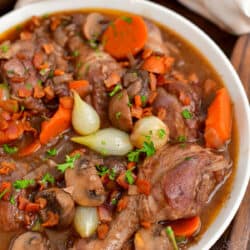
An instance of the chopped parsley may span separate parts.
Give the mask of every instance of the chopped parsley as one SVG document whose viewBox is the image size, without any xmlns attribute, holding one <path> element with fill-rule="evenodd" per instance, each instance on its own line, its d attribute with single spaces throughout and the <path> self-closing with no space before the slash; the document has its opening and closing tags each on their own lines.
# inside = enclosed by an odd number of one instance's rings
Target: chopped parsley
<svg viewBox="0 0 250 250">
<path fill-rule="evenodd" d="M 112 198 L 111 203 L 112 205 L 116 205 L 118 202 L 116 198 Z"/>
<path fill-rule="evenodd" d="M 6 44 L 4 44 L 0 46 L 1 51 L 4 53 L 8 52 L 9 48 L 10 47 Z"/>
<path fill-rule="evenodd" d="M 125 175 L 126 181 L 129 182 L 127 183 L 131 185 L 134 184 L 134 179 L 133 174 L 131 170 L 127 170 L 125 173 Z"/>
<path fill-rule="evenodd" d="M 187 136 L 181 135 L 179 137 L 178 135 L 177 141 L 179 142 L 183 142 L 181 143 L 186 142 L 187 138 L 185 137 Z"/>
<path fill-rule="evenodd" d="M 26 83 L 25 86 L 26 89 L 31 90 L 32 88 L 32 84 L 30 83 Z"/>
<path fill-rule="evenodd" d="M 94 39 L 90 39 L 88 42 L 89 46 L 93 49 L 97 49 L 98 48 L 98 44 L 96 40 Z"/>
<path fill-rule="evenodd" d="M 127 158 L 128 156 L 128 161 L 133 162 L 138 162 L 139 160 L 140 152 L 141 151 L 137 149 L 137 150 L 129 152 Z"/>
<path fill-rule="evenodd" d="M 115 180 L 116 174 L 113 168 L 111 168 L 109 172 L 109 179 L 113 181 Z"/>
<path fill-rule="evenodd" d="M 16 180 L 13 184 L 14 188 L 17 189 L 25 189 L 29 187 L 30 186 L 35 184 L 35 181 L 32 179 L 26 179 L 24 180 Z"/>
<path fill-rule="evenodd" d="M 147 97 L 144 95 L 141 96 L 141 100 L 143 107 L 145 105 L 147 101 Z"/>
<path fill-rule="evenodd" d="M 191 119 L 193 116 L 191 112 L 187 109 L 184 109 L 181 113 L 184 119 Z"/>
<path fill-rule="evenodd" d="M 177 244 L 176 241 L 174 232 L 170 226 L 167 226 L 165 230 L 167 235 L 169 239 L 172 244 L 174 250 L 178 250 L 179 249 Z"/>
<path fill-rule="evenodd" d="M 100 165 L 96 165 L 96 169 L 98 173 L 98 175 L 102 177 L 103 176 L 107 175 L 109 179 L 113 181 L 114 179 L 115 181 L 116 174 L 114 170 L 114 169 L 111 168 L 111 169 L 106 166 Z"/>
<path fill-rule="evenodd" d="M 87 74 L 88 74 L 90 68 L 90 64 L 89 63 L 85 63 L 84 68 L 84 75 Z"/>
<path fill-rule="evenodd" d="M 41 183 L 45 184 L 48 183 L 54 184 L 55 183 L 55 179 L 50 173 L 46 173 L 43 177 L 41 181 Z"/>
<path fill-rule="evenodd" d="M 111 97 L 115 95 L 118 91 L 122 89 L 122 86 L 119 84 L 117 84 L 109 94 L 110 97 L 111 95 Z"/>
<path fill-rule="evenodd" d="M 37 82 L 37 83 L 41 88 L 42 84 L 42 80 L 39 79 Z"/>
<path fill-rule="evenodd" d="M 3 147 L 4 152 L 8 154 L 13 154 L 17 152 L 18 150 L 18 148 L 16 147 L 11 147 L 7 144 L 4 144 Z"/>
<path fill-rule="evenodd" d="M 72 56 L 77 57 L 79 56 L 79 51 L 78 50 L 74 50 L 72 53 Z"/>
<path fill-rule="evenodd" d="M 13 194 L 10 198 L 9 202 L 13 205 L 15 205 L 16 202 L 14 197 Z"/>
<path fill-rule="evenodd" d="M 16 72 L 13 70 L 8 70 L 7 73 L 10 74 L 14 74 Z"/>
<path fill-rule="evenodd" d="M 42 16 L 43 19 L 46 19 L 50 16 L 48 15 L 50 14 L 46 13 L 43 15 Z"/>
<path fill-rule="evenodd" d="M 80 158 L 80 154 L 78 153 L 73 156 L 66 155 L 65 162 L 66 163 L 59 164 L 57 165 L 57 169 L 62 172 L 64 173 L 68 168 L 74 168 L 74 164 L 76 160 Z"/>
<path fill-rule="evenodd" d="M 48 69 L 42 69 L 39 71 L 40 75 L 44 76 L 46 74 L 47 70 Z"/>
<path fill-rule="evenodd" d="M 50 156 L 56 156 L 58 152 L 57 153 L 57 149 L 53 148 L 51 149 L 49 149 L 45 152 Z"/>
<path fill-rule="evenodd" d="M 120 92 L 117 97 L 119 100 L 123 97 L 123 93 L 121 92 Z"/>
<path fill-rule="evenodd" d="M 52 70 L 50 70 L 48 76 L 49 78 L 53 78 L 54 76 L 54 71 Z"/>
<path fill-rule="evenodd" d="M 20 111 L 24 111 L 25 110 L 25 106 L 23 105 L 20 106 Z"/>
<path fill-rule="evenodd" d="M 5 194 L 9 192 L 9 189 L 7 188 L 3 190 L 0 194 L 0 201 L 5 195 Z"/>
<path fill-rule="evenodd" d="M 84 64 L 82 62 L 78 62 L 76 66 L 78 70 L 80 68 L 82 68 L 80 67 Z"/>
<path fill-rule="evenodd" d="M 185 157 L 185 159 L 183 160 L 187 161 L 193 158 L 191 157 Z"/>
<path fill-rule="evenodd" d="M 158 136 L 161 140 L 162 139 L 166 136 L 166 131 L 163 129 L 159 129 L 158 132 Z"/>
<path fill-rule="evenodd" d="M 116 119 L 119 120 L 121 116 L 121 112 L 116 112 L 115 115 Z"/>
<path fill-rule="evenodd" d="M 121 19 L 126 22 L 128 23 L 132 23 L 132 18 L 130 17 L 125 16 L 121 16 Z"/>
</svg>

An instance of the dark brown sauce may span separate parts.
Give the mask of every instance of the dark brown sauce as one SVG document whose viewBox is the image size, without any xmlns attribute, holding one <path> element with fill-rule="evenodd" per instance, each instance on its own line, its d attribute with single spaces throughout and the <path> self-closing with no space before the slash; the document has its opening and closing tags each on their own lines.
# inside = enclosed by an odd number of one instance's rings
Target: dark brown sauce
<svg viewBox="0 0 250 250">
<path fill-rule="evenodd" d="M 165 39 L 176 47 L 179 51 L 179 55 L 175 55 L 175 57 L 179 58 L 183 61 L 179 67 L 186 73 L 195 72 L 198 76 L 198 77 L 202 83 L 208 78 L 212 79 L 217 82 L 218 88 L 224 85 L 222 79 L 208 60 L 188 41 L 172 30 L 158 23 L 157 25 L 161 27 L 164 39 Z M 200 231 L 197 237 L 194 237 L 188 245 L 195 244 L 202 236 L 202 235 L 214 221 L 222 208 L 230 196 L 231 191 L 236 171 L 238 158 L 238 152 L 239 146 L 237 124 L 235 120 L 233 121 L 232 138 L 229 147 L 230 156 L 233 162 L 232 172 L 218 190 L 207 206 L 203 210 L 201 215 L 202 225 Z M 28 20 L 8 30 L 0 35 L 0 42 L 4 40 L 13 40 L 17 39 L 21 31 L 25 29 L 29 23 L 29 20 Z M 128 15 L 128 13 L 114 10 L 90 9 L 86 9 L 82 10 L 57 12 L 51 15 L 65 15 L 79 12 L 83 13 L 96 12 L 100 12 L 110 16 L 111 17 L 115 17 L 119 15 Z M 16 232 L 12 233 L 0 232 L 0 250 L 7 250 L 11 239 Z"/>
</svg>

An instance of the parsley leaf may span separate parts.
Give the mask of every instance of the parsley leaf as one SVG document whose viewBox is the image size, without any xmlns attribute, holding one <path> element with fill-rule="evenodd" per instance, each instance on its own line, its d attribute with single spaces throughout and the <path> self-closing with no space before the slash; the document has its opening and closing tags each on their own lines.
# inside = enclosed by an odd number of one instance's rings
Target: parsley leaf
<svg viewBox="0 0 250 250">
<path fill-rule="evenodd" d="M 4 152 L 8 154 L 13 154 L 17 152 L 18 150 L 18 148 L 16 147 L 11 147 L 6 144 L 4 144 L 3 147 Z"/>
<path fill-rule="evenodd" d="M 2 44 L 0 48 L 3 53 L 4 53 L 8 52 L 9 48 L 10 47 L 6 44 L 3 44 L 3 46 Z"/>
<path fill-rule="evenodd" d="M 186 136 L 182 135 L 180 135 L 179 137 L 178 135 L 177 141 L 180 142 L 186 142 L 187 138 L 186 140 Z"/>
<path fill-rule="evenodd" d="M 147 101 L 147 97 L 144 95 L 141 96 L 141 100 L 143 107 L 145 105 Z"/>
<path fill-rule="evenodd" d="M 55 183 L 55 179 L 50 173 L 46 173 L 43 177 L 41 181 L 41 183 L 45 184 L 48 183 L 54 184 Z"/>
<path fill-rule="evenodd" d="M 140 150 L 134 150 L 136 151 L 132 151 L 128 153 L 127 158 L 128 156 L 128 161 L 133 162 L 138 162 L 139 160 Z"/>
<path fill-rule="evenodd" d="M 98 44 L 96 40 L 94 39 L 92 39 L 88 41 L 89 46 L 93 49 L 96 49 L 98 46 Z"/>
<path fill-rule="evenodd" d="M 131 170 L 127 170 L 125 173 L 125 175 L 126 181 L 129 182 L 127 183 L 131 185 L 134 184 L 134 178 Z"/>
<path fill-rule="evenodd" d="M 79 56 L 79 51 L 78 50 L 75 50 L 72 52 L 72 56 L 76 57 Z"/>
<path fill-rule="evenodd" d="M 122 89 L 122 86 L 119 84 L 117 84 L 114 88 L 109 94 L 110 97 L 114 96 L 118 91 Z"/>
<path fill-rule="evenodd" d="M 65 161 L 66 162 L 62 164 L 58 164 L 57 167 L 58 170 L 64 173 L 68 168 L 74 168 L 74 164 L 76 160 L 80 158 L 80 154 L 78 153 L 73 156 L 72 157 L 68 155 L 66 155 Z"/>
<path fill-rule="evenodd" d="M 143 144 L 143 148 L 141 149 L 141 153 L 142 152 L 146 153 L 147 157 L 152 156 L 154 154 L 155 154 L 156 151 L 154 145 L 152 141 L 148 142 L 144 142 Z"/>
<path fill-rule="evenodd" d="M 113 181 L 114 179 L 115 181 L 116 174 L 114 170 L 114 169 L 111 168 L 111 169 L 105 166 L 100 165 L 96 165 L 96 169 L 98 173 L 98 175 L 102 177 L 103 176 L 108 175 L 109 179 Z"/>
<path fill-rule="evenodd" d="M 16 202 L 14 197 L 13 194 L 10 198 L 9 202 L 13 205 L 15 205 Z"/>
<path fill-rule="evenodd" d="M 3 190 L 0 194 L 0 201 L 5 195 L 5 194 L 9 192 L 10 191 L 9 188 L 7 188 Z"/>
<path fill-rule="evenodd" d="M 53 149 L 49 149 L 45 152 L 50 156 L 56 156 L 57 154 L 57 149 L 55 148 L 51 148 Z"/>
<path fill-rule="evenodd" d="M 187 109 L 184 109 L 181 113 L 184 119 L 191 119 L 193 116 L 191 112 Z"/>
<path fill-rule="evenodd" d="M 116 112 L 115 115 L 116 119 L 119 120 L 121 115 L 121 112 Z"/>
<path fill-rule="evenodd" d="M 163 129 L 159 129 L 158 132 L 158 136 L 161 140 L 162 139 L 166 136 L 166 131 Z"/>
<path fill-rule="evenodd" d="M 131 17 L 123 16 L 121 16 L 121 19 L 126 22 L 128 23 L 132 23 L 132 21 L 133 21 Z"/>
<path fill-rule="evenodd" d="M 111 203 L 112 205 L 116 205 L 118 203 L 117 199 L 113 198 L 112 197 Z"/>
<path fill-rule="evenodd" d="M 24 180 L 16 180 L 13 184 L 14 188 L 17 189 L 25 189 L 29 187 L 30 186 L 35 184 L 35 181 L 32 179 L 26 179 Z"/>
</svg>

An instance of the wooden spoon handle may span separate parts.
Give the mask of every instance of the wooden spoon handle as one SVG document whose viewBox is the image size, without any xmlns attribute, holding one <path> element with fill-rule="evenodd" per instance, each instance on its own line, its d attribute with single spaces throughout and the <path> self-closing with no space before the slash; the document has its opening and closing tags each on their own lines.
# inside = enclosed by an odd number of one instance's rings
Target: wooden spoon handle
<svg viewBox="0 0 250 250">
<path fill-rule="evenodd" d="M 233 227 L 231 232 L 228 250 L 250 250 L 250 185 L 249 183 L 248 188 L 242 203 L 238 211 L 233 223 Z M 231 61 L 239 75 L 246 91 L 249 101 L 250 99 L 250 34 L 239 37 L 237 42 L 235 46 L 231 57 Z"/>
</svg>

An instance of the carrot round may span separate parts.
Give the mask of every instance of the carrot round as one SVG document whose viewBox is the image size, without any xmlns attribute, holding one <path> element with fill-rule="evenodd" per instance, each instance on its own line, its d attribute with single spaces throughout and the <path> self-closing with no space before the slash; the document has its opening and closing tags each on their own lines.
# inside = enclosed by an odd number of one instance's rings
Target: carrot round
<svg viewBox="0 0 250 250">
<path fill-rule="evenodd" d="M 34 153 L 40 149 L 41 148 L 41 144 L 39 140 L 35 140 L 35 141 L 23 148 L 19 151 L 18 155 L 21 157 L 27 156 L 32 154 L 33 153 Z"/>
<path fill-rule="evenodd" d="M 230 97 L 226 89 L 227 88 L 221 88 L 216 92 L 216 96 L 212 103 L 211 104 L 208 109 L 208 113 L 207 118 L 205 124 L 205 135 L 206 146 L 209 147 L 214 148 L 218 148 L 222 146 L 231 136 L 232 124 L 232 109 L 231 104 Z"/>
<path fill-rule="evenodd" d="M 171 222 L 171 224 L 170 225 L 174 232 L 176 236 L 182 236 L 189 237 L 191 236 L 199 230 L 201 225 L 201 220 L 199 216 L 197 216 L 190 218 L 186 219 L 182 219 L 175 221 Z"/>
<path fill-rule="evenodd" d="M 60 104 L 58 109 L 52 118 L 48 121 L 43 122 L 41 127 L 40 140 L 41 144 L 46 144 L 48 141 L 62 133 L 64 131 L 71 127 L 71 121 L 72 109 L 70 108 L 65 108 L 67 102 L 67 106 L 68 104 L 68 100 L 60 100 Z"/>
<path fill-rule="evenodd" d="M 127 57 L 130 54 L 134 55 L 138 53 L 144 46 L 146 42 L 147 38 L 147 28 L 145 23 L 142 17 L 137 16 L 133 15 L 135 16 L 120 17 L 110 24 L 108 28 L 105 31 L 103 36 L 102 41 L 104 45 L 104 50 L 106 51 L 114 57 L 119 59 Z"/>
</svg>

